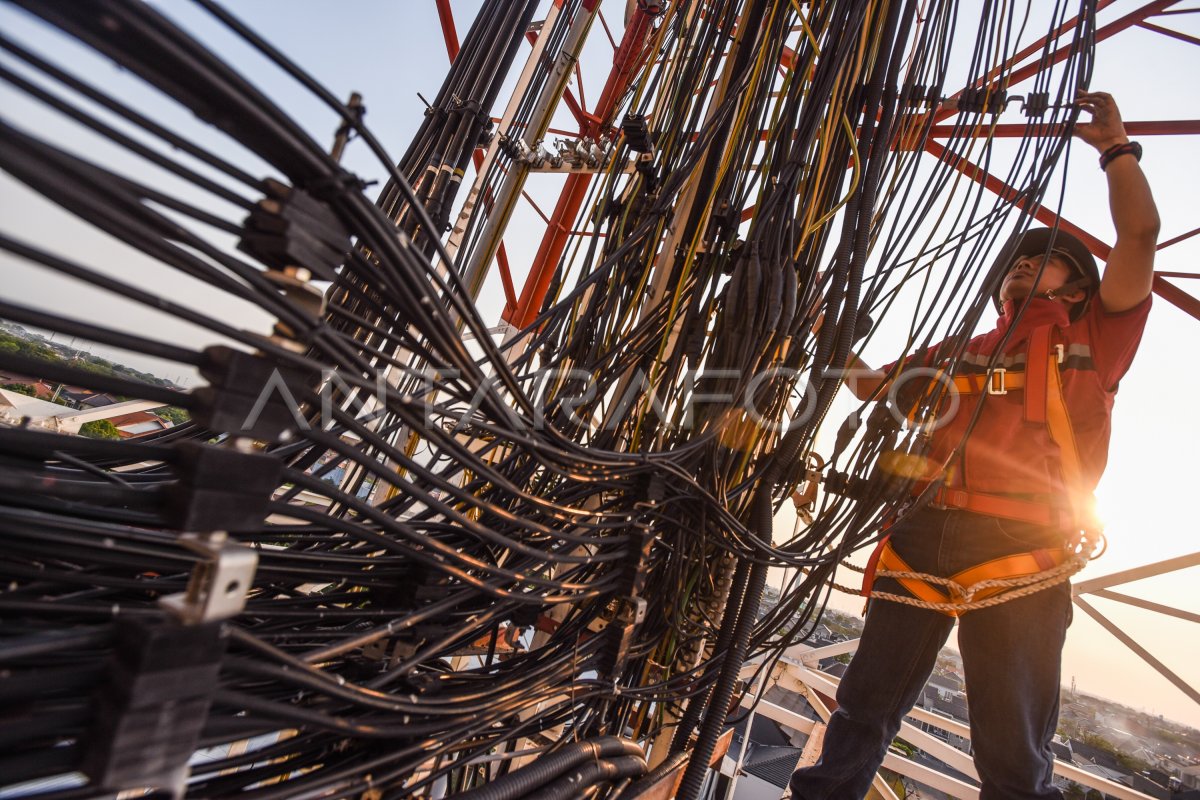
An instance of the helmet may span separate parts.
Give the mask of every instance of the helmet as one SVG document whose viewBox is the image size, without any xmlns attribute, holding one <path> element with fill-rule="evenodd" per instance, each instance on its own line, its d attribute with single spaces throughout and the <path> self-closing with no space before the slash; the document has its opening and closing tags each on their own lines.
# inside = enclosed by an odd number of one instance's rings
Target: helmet
<svg viewBox="0 0 1200 800">
<path fill-rule="evenodd" d="M 1015 234 L 1005 243 L 992 267 L 992 275 L 995 282 L 992 298 L 997 310 L 1002 310 L 1000 292 L 1004 276 L 1018 258 L 1054 254 L 1060 256 L 1078 275 L 1078 280 L 1086 294 L 1084 301 L 1075 305 L 1070 313 L 1072 322 L 1079 318 L 1098 289 L 1100 281 L 1099 268 L 1093 255 L 1082 241 L 1065 231 L 1039 227 Z"/>
</svg>

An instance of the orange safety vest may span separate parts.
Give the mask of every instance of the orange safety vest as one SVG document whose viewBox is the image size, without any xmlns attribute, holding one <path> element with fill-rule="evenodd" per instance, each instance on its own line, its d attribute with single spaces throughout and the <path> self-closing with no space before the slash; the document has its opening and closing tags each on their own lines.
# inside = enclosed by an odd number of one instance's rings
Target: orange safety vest
<svg viewBox="0 0 1200 800">
<path fill-rule="evenodd" d="M 1052 343 L 1055 325 L 1045 325 L 1031 331 L 1025 372 L 997 369 L 983 375 L 955 376 L 953 380 L 956 391 L 966 394 L 1001 393 L 1024 391 L 1024 416 L 1028 421 L 1044 423 L 1052 439 L 1059 449 L 1064 485 L 1069 489 L 1070 511 L 1047 504 L 957 489 L 938 488 L 930 502 L 934 507 L 959 509 L 981 514 L 1079 530 L 1094 523 L 1087 519 L 1091 493 L 1084 488 L 1082 467 L 1063 393 L 1059 367 L 1063 357 L 1063 345 Z M 1066 560 L 1066 546 L 1057 550 L 1039 550 L 997 558 L 958 573 L 949 579 L 966 587 L 987 580 L 1020 577 L 1051 569 Z M 898 572 L 913 572 L 891 546 L 889 534 L 883 538 L 870 557 L 864 576 L 862 594 L 869 597 L 878 568 Z M 937 603 L 954 603 L 964 601 L 928 582 L 912 578 L 900 578 L 899 582 L 916 598 Z M 1000 586 L 979 591 L 973 599 L 982 599 L 1003 591 Z M 946 611 L 951 617 L 962 612 Z"/>
</svg>

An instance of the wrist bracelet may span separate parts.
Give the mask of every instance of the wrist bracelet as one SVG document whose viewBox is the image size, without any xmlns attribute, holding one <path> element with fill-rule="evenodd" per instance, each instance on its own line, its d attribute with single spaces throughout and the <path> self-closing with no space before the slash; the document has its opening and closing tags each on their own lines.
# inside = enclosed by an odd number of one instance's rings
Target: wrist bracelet
<svg viewBox="0 0 1200 800">
<path fill-rule="evenodd" d="M 1139 163 L 1143 152 L 1142 146 L 1137 141 L 1130 141 L 1125 143 L 1114 145 L 1104 151 L 1099 158 L 1099 162 L 1101 170 L 1106 170 L 1108 166 L 1114 159 L 1127 154 L 1132 154 Z"/>
</svg>

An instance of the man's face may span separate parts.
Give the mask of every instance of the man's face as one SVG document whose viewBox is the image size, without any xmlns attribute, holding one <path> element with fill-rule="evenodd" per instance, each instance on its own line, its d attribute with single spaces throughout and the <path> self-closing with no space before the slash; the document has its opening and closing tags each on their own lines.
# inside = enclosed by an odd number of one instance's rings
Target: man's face
<svg viewBox="0 0 1200 800">
<path fill-rule="evenodd" d="M 1001 301 L 1024 299 L 1031 294 L 1042 294 L 1057 290 L 1077 277 L 1072 267 L 1060 255 L 1052 254 L 1047 258 L 1040 254 L 1033 256 L 1019 257 L 1010 268 L 1003 281 L 1000 292 Z M 1046 260 L 1045 268 L 1041 269 L 1042 261 Z"/>
</svg>

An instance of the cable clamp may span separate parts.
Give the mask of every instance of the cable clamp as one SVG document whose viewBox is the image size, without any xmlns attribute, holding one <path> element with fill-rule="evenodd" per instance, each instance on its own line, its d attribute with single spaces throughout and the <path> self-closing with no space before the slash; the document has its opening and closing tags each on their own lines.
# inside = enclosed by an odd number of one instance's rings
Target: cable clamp
<svg viewBox="0 0 1200 800">
<path fill-rule="evenodd" d="M 195 441 L 186 441 L 175 445 L 172 469 L 179 478 L 166 489 L 165 517 L 167 526 L 181 531 L 244 530 L 259 530 L 267 514 L 268 505 L 281 480 L 282 462 L 279 457 L 259 450 L 241 450 L 234 447 L 210 445 Z"/>
<path fill-rule="evenodd" d="M 1050 107 L 1048 92 L 1030 92 L 1024 99 L 1022 106 L 1022 111 L 1029 117 L 1036 118 L 1044 116 Z"/>
<path fill-rule="evenodd" d="M 244 609 L 257 567 L 258 555 L 255 550 L 230 542 L 225 531 L 216 531 L 205 534 L 186 533 L 181 535 L 180 544 L 202 557 L 193 569 L 185 592 L 161 597 L 158 603 L 170 614 L 187 625 L 212 622 L 232 618 Z"/>
<path fill-rule="evenodd" d="M 273 179 L 265 179 L 264 184 L 267 196 L 260 200 L 243 223 L 243 234 L 237 248 L 257 259 L 272 270 L 301 269 L 321 280 L 333 281 L 351 245 L 349 233 L 328 204 L 299 188 L 290 186 Z M 322 188 L 330 188 L 335 184 L 324 184 Z"/>
<path fill-rule="evenodd" d="M 188 765 L 206 723 L 228 639 L 222 623 L 181 625 L 169 620 L 142 617 L 117 619 L 114 623 L 114 641 L 105 676 L 92 699 L 93 722 L 79 740 L 82 751 L 80 769 L 95 786 L 109 790 L 91 796 L 114 796 L 123 790 L 133 790 L 132 795 L 143 796 L 148 788 L 162 789 L 174 797 L 183 797 L 189 772 Z"/>
<path fill-rule="evenodd" d="M 958 111 L 963 112 L 986 113 L 995 115 L 1003 112 L 1008 102 L 1008 97 L 1005 91 L 998 88 L 986 87 L 969 87 L 961 90 L 957 98 L 956 106 Z"/>
<path fill-rule="evenodd" d="M 193 390 L 195 406 L 191 411 L 197 423 L 214 432 L 226 432 L 263 441 L 283 441 L 290 437 L 292 428 L 308 425 L 299 404 L 320 381 L 320 373 L 282 365 L 261 355 L 249 353 L 218 345 L 206 348 L 199 372 L 210 384 Z"/>
<path fill-rule="evenodd" d="M 654 149 L 654 136 L 650 130 L 645 116 L 640 114 L 628 113 L 622 122 L 620 127 L 625 139 L 625 143 L 634 151 L 643 154 L 652 153 Z"/>
</svg>

